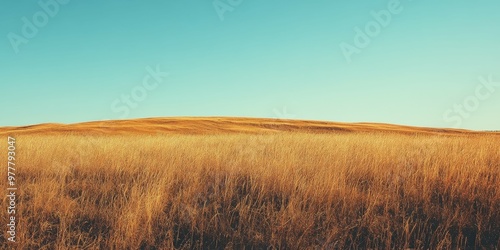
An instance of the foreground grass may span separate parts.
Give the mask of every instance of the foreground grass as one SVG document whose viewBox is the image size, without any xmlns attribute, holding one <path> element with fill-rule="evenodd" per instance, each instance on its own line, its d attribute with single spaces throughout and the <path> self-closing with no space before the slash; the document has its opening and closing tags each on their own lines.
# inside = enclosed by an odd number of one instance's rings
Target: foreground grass
<svg viewBox="0 0 500 250">
<path fill-rule="evenodd" d="M 454 136 L 363 133 L 325 134 L 276 133 L 264 135 L 235 134 L 225 135 L 86 136 L 82 134 L 67 134 L 63 136 L 37 135 L 22 135 L 17 138 L 19 200 L 18 209 L 18 247 L 28 249 L 80 248 L 95 249 L 199 249 L 264 249 L 268 247 L 281 249 L 412 248 L 422 249 L 500 247 L 500 163 L 500 136 Z M 7 200 L 4 195 L 0 205 L 6 219 Z M 7 248 L 5 236 L 2 231 L 0 242 Z M 6 189 L 6 182 L 1 182 L 2 191 Z M 2 150 L 1 157 L 8 155 Z"/>
</svg>

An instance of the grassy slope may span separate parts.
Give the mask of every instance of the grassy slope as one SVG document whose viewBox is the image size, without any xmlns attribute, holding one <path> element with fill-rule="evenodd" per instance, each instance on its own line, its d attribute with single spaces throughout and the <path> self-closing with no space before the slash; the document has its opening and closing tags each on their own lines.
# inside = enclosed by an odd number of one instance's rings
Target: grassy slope
<svg viewBox="0 0 500 250">
<path fill-rule="evenodd" d="M 73 133 L 81 131 L 86 134 L 104 134 L 108 133 L 117 134 L 131 134 L 135 133 L 139 134 L 164 133 L 199 134 L 242 133 L 265 133 L 285 131 L 292 132 L 322 133 L 341 132 L 391 132 L 405 134 L 412 134 L 416 133 L 425 134 L 457 135 L 482 134 L 500 135 L 500 133 L 488 132 L 481 132 L 458 129 L 442 129 L 406 126 L 376 123 L 346 123 L 314 121 L 248 118 L 209 117 L 203 118 L 181 117 L 183 118 L 149 118 L 132 120 L 104 121 L 90 122 L 75 124 L 45 124 L 17 127 L 0 127 L 0 134 L 51 134 L 69 132 Z"/>
<path fill-rule="evenodd" d="M 499 133 L 485 133 L 461 130 L 445 130 L 378 124 L 353 124 L 263 119 L 231 118 L 172 118 L 106 122 L 94 122 L 70 125 L 49 124 L 15 128 L 0 128 L 0 138 L 13 134 L 17 139 L 19 198 L 19 223 L 18 234 L 20 247 L 35 248 L 47 246 L 131 249 L 152 246 L 163 248 L 263 248 L 269 246 L 277 248 L 381 248 L 500 247 L 500 233 L 500 170 Z M 0 147 L 0 160 L 6 161 L 5 147 Z M 7 200 L 4 196 L 0 205 L 5 208 Z M 0 188 L 5 190 L 7 184 L 2 181 Z M 6 242 L 0 235 L 0 244 Z"/>
</svg>

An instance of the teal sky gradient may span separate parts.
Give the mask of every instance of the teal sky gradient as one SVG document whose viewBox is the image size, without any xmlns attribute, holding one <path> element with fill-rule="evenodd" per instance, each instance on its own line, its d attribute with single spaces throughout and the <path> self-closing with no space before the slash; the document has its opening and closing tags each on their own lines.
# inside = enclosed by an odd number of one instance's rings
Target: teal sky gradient
<svg viewBox="0 0 500 250">
<path fill-rule="evenodd" d="M 398 14 L 391 14 L 391 19 L 359 54 L 353 54 L 349 63 L 340 47 L 342 43 L 354 44 L 356 26 L 363 30 L 374 18 L 370 12 L 387 10 L 388 3 L 396 0 L 356 1 L 286 1 L 244 0 L 220 19 L 212 1 L 176 0 L 123 1 L 71 0 L 66 4 L 58 4 L 59 8 L 27 43 L 19 44 L 17 54 L 8 34 L 23 36 L 23 16 L 32 21 L 35 14 L 45 10 L 40 6 L 57 0 L 3 1 L 0 5 L 0 79 L 0 126 L 25 125 L 51 122 L 70 123 L 107 119 L 177 116 L 231 116 L 288 118 L 353 122 L 376 122 L 435 127 L 457 127 L 480 130 L 500 130 L 500 0 L 470 1 L 400 0 L 402 11 Z M 120 98 L 132 93 L 149 73 L 147 68 L 157 66 L 169 75 L 132 108 Z M 490 78 L 495 85 L 488 90 L 478 78 Z M 466 116 L 455 109 L 455 105 L 465 105 Z M 480 87 L 481 98 L 476 97 Z M 232 1 L 219 0 L 227 4 Z"/>
</svg>

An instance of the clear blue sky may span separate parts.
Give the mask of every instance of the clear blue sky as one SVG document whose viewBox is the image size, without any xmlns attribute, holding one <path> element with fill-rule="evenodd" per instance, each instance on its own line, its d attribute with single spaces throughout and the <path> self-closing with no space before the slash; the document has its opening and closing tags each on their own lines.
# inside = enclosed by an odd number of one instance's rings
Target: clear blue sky
<svg viewBox="0 0 500 250">
<path fill-rule="evenodd" d="M 356 122 L 377 122 L 438 127 L 457 127 L 481 130 L 500 130 L 500 0 L 470 1 L 391 0 L 361 1 L 339 1 L 323 0 L 311 1 L 223 0 L 219 2 L 184 0 L 116 1 L 42 0 L 38 1 L 1 1 L 0 6 L 0 82 L 0 126 L 23 125 L 52 122 L 69 123 L 106 119 L 176 116 L 226 116 L 271 117 Z M 151 74 L 157 67 L 163 73 L 155 79 Z"/>
</svg>

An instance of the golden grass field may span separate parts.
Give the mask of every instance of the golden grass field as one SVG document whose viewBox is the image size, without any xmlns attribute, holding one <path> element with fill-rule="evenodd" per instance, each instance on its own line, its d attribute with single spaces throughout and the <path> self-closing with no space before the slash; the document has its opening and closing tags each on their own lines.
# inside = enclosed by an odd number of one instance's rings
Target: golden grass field
<svg viewBox="0 0 500 250">
<path fill-rule="evenodd" d="M 360 123 L 356 124 L 245 118 L 166 118 L 84 123 L 71 125 L 52 124 L 0 128 L 0 159 L 3 167 L 7 160 L 7 136 L 16 137 L 16 179 L 18 187 L 17 219 L 17 243 L 8 245 L 5 235 L 6 226 L 2 227 L 0 241 L 3 248 L 34 249 L 368 249 L 475 249 L 499 249 L 500 243 L 500 133 L 406 127 L 393 125 Z M 8 198 L 3 194 L 1 201 L 2 225 L 7 225 Z M 2 179 L 7 177 L 6 167 L 1 168 Z M 7 183 L 2 180 L 0 188 L 6 191 Z"/>
</svg>

